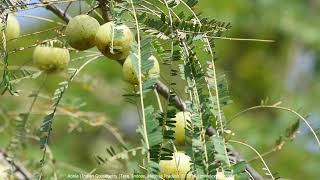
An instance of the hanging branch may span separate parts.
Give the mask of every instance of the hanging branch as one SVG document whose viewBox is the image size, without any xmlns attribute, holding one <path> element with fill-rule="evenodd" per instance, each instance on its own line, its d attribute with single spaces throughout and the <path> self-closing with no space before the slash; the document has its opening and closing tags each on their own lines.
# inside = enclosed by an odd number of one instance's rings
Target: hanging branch
<svg viewBox="0 0 320 180">
<path fill-rule="evenodd" d="M 186 106 L 184 102 L 180 97 L 175 94 L 164 84 L 160 81 L 156 81 L 155 87 L 158 93 L 162 96 L 167 99 L 168 97 L 173 98 L 174 105 L 179 109 L 179 110 L 184 111 L 186 110 Z M 69 15 L 63 13 L 65 12 L 52 4 L 49 4 L 45 7 L 49 10 L 65 21 L 67 24 L 71 18 Z M 263 179 L 261 175 L 253 168 L 248 164 L 246 166 L 246 171 L 256 180 L 261 180 Z M 227 149 L 233 157 L 237 162 L 243 161 L 243 159 L 238 152 L 237 152 L 233 150 Z M 207 135 L 211 136 L 216 134 L 216 130 L 215 129 L 211 127 L 206 130 Z M 106 22 L 108 22 L 112 19 L 109 13 L 104 13 L 106 12 L 102 9 L 101 9 L 104 14 L 103 17 Z M 101 7 L 105 9 L 108 3 L 104 0 L 99 0 L 100 6 Z"/>
</svg>

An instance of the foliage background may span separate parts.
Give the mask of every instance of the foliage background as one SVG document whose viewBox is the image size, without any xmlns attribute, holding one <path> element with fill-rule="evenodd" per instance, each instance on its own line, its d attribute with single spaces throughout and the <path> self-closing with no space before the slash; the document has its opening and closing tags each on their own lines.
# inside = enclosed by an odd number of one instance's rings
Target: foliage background
<svg viewBox="0 0 320 180">
<path fill-rule="evenodd" d="M 226 35 L 227 37 L 242 38 L 271 39 L 276 42 L 270 43 L 251 41 L 241 41 L 217 39 L 216 47 L 219 58 L 218 63 L 218 68 L 226 72 L 233 104 L 225 109 L 227 118 L 246 108 L 259 104 L 263 100 L 273 103 L 280 101 L 286 106 L 294 109 L 305 115 L 310 114 L 307 119 L 319 133 L 320 123 L 320 75 L 320 63 L 319 59 L 320 51 L 320 28 L 318 20 L 320 7 L 319 1 L 313 0 L 284 0 L 280 1 L 272 0 L 235 0 L 231 1 L 209 0 L 201 0 L 198 9 L 208 16 L 232 23 L 233 28 Z M 103 57 L 88 66 L 76 79 L 64 97 L 63 102 L 65 110 L 72 112 L 89 112 L 91 116 L 84 119 L 92 122 L 97 121 L 102 122 L 103 126 L 93 127 L 83 122 L 78 118 L 62 115 L 57 116 L 54 123 L 50 147 L 56 161 L 53 167 L 65 167 L 57 169 L 60 174 L 67 174 L 73 172 L 76 167 L 89 171 L 98 165 L 93 158 L 97 154 L 106 154 L 106 147 L 117 144 L 114 138 L 107 129 L 109 124 L 115 126 L 130 147 L 140 143 L 135 129 L 138 122 L 138 115 L 135 107 L 126 102 L 122 95 L 126 93 L 129 86 L 122 81 L 120 65 Z M 290 179 L 317 179 L 320 175 L 318 169 L 320 160 L 319 149 L 306 127 L 301 124 L 296 140 L 288 145 L 281 151 L 266 157 L 267 162 L 272 172 L 278 172 L 280 176 Z M 249 113 L 233 121 L 230 125 L 231 129 L 236 133 L 236 139 L 240 139 L 254 146 L 261 152 L 267 151 L 273 147 L 277 138 L 285 133 L 285 128 L 295 121 L 296 117 L 284 112 L 262 110 Z M 2 113 L 4 109 L 11 114 L 22 112 L 26 111 L 32 100 L 28 96 L 32 90 L 36 90 L 43 80 L 42 76 L 35 80 L 26 80 L 18 84 L 18 89 L 22 90 L 20 97 L 13 97 L 7 94 L 0 97 L 0 127 L 8 127 L 0 129 L 0 148 L 6 148 L 14 131 L 14 122 Z M 57 19 L 54 15 L 42 8 L 18 13 L 20 23 L 25 34 L 46 29 L 57 25 L 24 17 L 25 14 Z M 35 165 L 41 158 L 41 153 L 37 141 L 28 140 L 18 158 L 34 161 L 28 161 L 30 167 Z M 31 132 L 37 131 L 45 112 L 49 109 L 50 102 L 42 99 L 37 102 L 29 122 Z M 25 64 L 31 67 L 32 48 L 11 55 L 9 59 L 11 65 Z M 60 81 L 66 77 L 62 74 L 48 76 L 44 87 L 41 91 L 42 94 L 51 96 Z M 50 38 L 55 33 L 43 33 L 38 35 L 18 39 L 14 48 L 27 46 L 39 40 Z M 120 160 L 112 163 L 112 168 L 108 163 L 98 170 L 107 173 L 121 172 L 125 169 L 133 167 L 133 160 L 126 168 Z M 238 147 L 245 158 L 250 159 L 255 155 L 249 151 Z M 71 7 L 70 11 L 72 15 L 78 14 L 78 4 L 74 3 Z M 261 162 L 254 161 L 253 165 L 258 169 L 262 168 Z M 163 69 L 163 80 L 169 77 Z M 78 62 L 73 62 L 70 66 L 78 66 Z M 74 58 L 82 53 L 72 53 Z M 155 100 L 150 98 L 150 103 Z M 76 104 L 80 109 L 75 109 Z"/>
</svg>

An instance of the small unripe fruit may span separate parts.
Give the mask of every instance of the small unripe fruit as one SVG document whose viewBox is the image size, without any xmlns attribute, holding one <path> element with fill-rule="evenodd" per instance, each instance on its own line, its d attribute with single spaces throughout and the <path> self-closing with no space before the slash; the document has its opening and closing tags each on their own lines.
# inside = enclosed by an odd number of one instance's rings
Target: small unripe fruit
<svg viewBox="0 0 320 180">
<path fill-rule="evenodd" d="M 47 72 L 55 72 L 60 71 L 66 68 L 67 67 L 70 60 L 70 57 L 68 49 L 57 47 L 52 47 L 41 45 L 39 45 L 34 49 L 33 54 L 33 62 L 36 67 Z"/>
<path fill-rule="evenodd" d="M 5 36 L 6 34 L 6 39 L 7 41 L 19 37 L 20 31 L 20 26 L 18 21 L 14 15 L 10 14 L 8 14 L 6 29 Z M 5 26 L 4 25 L 1 21 L 0 25 L 0 29 L 1 29 Z M 2 44 L 2 34 L 1 32 L 1 37 L 0 44 Z"/>
<path fill-rule="evenodd" d="M 97 32 L 96 37 L 96 43 L 97 47 L 101 52 L 103 54 L 111 59 L 116 60 L 122 61 L 126 59 L 130 53 L 130 46 L 134 39 L 133 35 L 130 29 L 125 25 L 121 25 L 117 26 L 112 22 L 108 22 L 101 26 L 100 27 Z"/>
<path fill-rule="evenodd" d="M 184 154 L 184 152 L 175 152 L 173 155 L 173 159 L 171 160 L 161 160 L 159 164 L 160 166 L 160 171 L 161 177 L 166 178 L 168 178 L 173 177 L 175 179 L 183 180 L 186 179 L 192 179 L 191 166 L 190 160 L 191 161 L 190 157 Z"/>
<path fill-rule="evenodd" d="M 185 129 L 188 121 L 191 121 L 190 114 L 190 112 L 178 112 L 176 115 L 176 117 L 172 119 L 176 121 L 176 127 L 172 129 L 176 132 L 175 133 L 174 135 L 175 137 L 175 143 L 178 145 L 184 145 L 185 143 Z"/>
<path fill-rule="evenodd" d="M 124 80 L 134 85 L 139 84 L 138 77 L 138 73 L 135 72 L 134 68 L 134 64 L 132 61 L 137 58 L 133 58 L 133 56 L 138 56 L 135 54 L 131 54 L 131 55 L 127 57 L 123 65 L 122 71 Z M 148 78 L 158 78 L 160 74 L 160 67 L 158 61 L 154 56 L 150 56 L 148 60 L 153 61 L 153 67 L 148 71 L 147 76 L 142 75 L 142 80 L 144 80 Z M 137 61 L 136 63 L 138 63 Z"/>
<path fill-rule="evenodd" d="M 90 16 L 86 15 L 79 15 L 70 20 L 65 30 L 66 38 L 70 46 L 78 50 L 86 50 L 91 48 L 95 46 L 95 37 L 98 30 L 100 26 L 99 22 L 94 18 Z"/>
</svg>

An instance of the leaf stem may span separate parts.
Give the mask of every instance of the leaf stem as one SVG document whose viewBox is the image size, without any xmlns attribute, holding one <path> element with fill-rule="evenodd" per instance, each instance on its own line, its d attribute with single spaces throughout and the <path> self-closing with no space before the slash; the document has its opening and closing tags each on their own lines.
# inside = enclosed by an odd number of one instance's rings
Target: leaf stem
<svg viewBox="0 0 320 180">
<path fill-rule="evenodd" d="M 259 157 L 264 165 L 269 174 L 267 175 L 270 175 L 273 180 L 275 180 L 275 179 L 272 174 L 266 163 L 261 155 L 255 148 L 248 144 L 240 141 L 233 140 L 229 140 L 229 142 L 240 144 L 245 146 L 249 148 L 255 152 Z"/>
<path fill-rule="evenodd" d="M 138 54 L 138 72 L 139 86 L 140 96 L 140 100 L 142 111 L 142 121 L 144 137 L 146 145 L 147 150 L 149 151 L 150 148 L 147 133 L 146 121 L 145 117 L 144 106 L 143 89 L 142 82 L 141 61 L 141 49 L 140 36 L 139 25 L 133 0 L 130 0 L 130 1 L 132 8 L 133 11 L 132 11 L 135 21 L 137 33 Z M 147 156 L 147 164 L 150 160 L 150 155 L 148 151 Z"/>
<path fill-rule="evenodd" d="M 260 106 L 255 106 L 244 110 L 238 113 L 232 117 L 228 123 L 230 123 L 235 119 L 241 115 L 248 112 L 252 110 L 259 109 L 266 109 L 270 108 L 282 110 L 287 111 L 295 115 L 305 123 L 308 127 L 315 138 L 320 149 L 320 141 L 315 131 L 314 130 L 305 118 L 297 112 L 289 108 L 275 105 L 258 105 Z"/>
</svg>

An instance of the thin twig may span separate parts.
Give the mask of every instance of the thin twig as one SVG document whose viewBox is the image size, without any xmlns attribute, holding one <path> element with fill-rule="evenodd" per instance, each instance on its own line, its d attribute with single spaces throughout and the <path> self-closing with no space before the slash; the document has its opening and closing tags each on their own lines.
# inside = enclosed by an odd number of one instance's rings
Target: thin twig
<svg viewBox="0 0 320 180">
<path fill-rule="evenodd" d="M 67 6 L 64 11 L 63 15 L 65 16 L 67 13 L 68 9 L 69 9 L 73 2 L 69 2 Z M 80 1 L 79 0 L 79 2 L 80 2 Z"/>
<path fill-rule="evenodd" d="M 143 129 L 144 139 L 146 146 L 146 147 L 149 152 L 150 148 L 149 142 L 148 138 L 146 121 L 144 109 L 144 98 L 142 92 L 143 92 L 142 77 L 141 52 L 140 33 L 138 19 L 134 5 L 133 0 L 130 1 L 133 10 L 132 12 L 134 17 L 136 26 L 137 34 L 138 54 L 137 52 L 138 58 L 138 69 L 139 85 L 140 99 L 140 103 L 142 110 L 142 121 Z M 147 155 L 147 163 L 151 162 L 150 161 L 150 154 L 148 151 Z"/>
<path fill-rule="evenodd" d="M 295 115 L 307 125 L 314 137 L 317 142 L 317 144 L 319 147 L 320 149 L 320 141 L 315 131 L 304 117 L 297 112 L 289 108 L 276 105 L 261 105 L 259 106 L 255 106 L 244 110 L 238 113 L 232 117 L 228 123 L 229 123 L 236 118 L 243 114 L 248 112 L 252 110 L 259 109 L 276 109 L 286 111 L 291 113 Z"/>
<path fill-rule="evenodd" d="M 155 88 L 154 91 L 158 104 L 159 109 L 162 113 L 163 111 L 163 110 L 160 98 L 159 94 Z"/>
<path fill-rule="evenodd" d="M 264 39 L 256 39 L 248 38 L 250 39 L 246 38 L 241 38 L 225 37 L 221 37 L 209 36 L 206 38 L 219 39 L 225 40 L 238 41 L 247 41 L 260 42 L 264 42 L 271 43 L 275 42 L 274 40 Z"/>
<path fill-rule="evenodd" d="M 67 24 L 71 18 L 71 16 L 70 16 L 62 10 L 55 5 L 53 4 L 47 4 L 44 0 L 40 0 L 40 2 L 44 3 L 46 8 L 47 9 L 51 11 L 55 14 L 60 18 L 64 20 Z"/>
<path fill-rule="evenodd" d="M 273 180 L 275 180 L 275 177 L 274 179 L 273 175 L 270 170 L 266 163 L 261 155 L 255 148 L 248 144 L 240 141 L 233 140 L 229 140 L 229 142 L 234 143 L 240 144 L 245 146 L 249 148 L 257 154 L 261 160 L 269 174 L 267 175 L 270 175 Z"/>
</svg>

